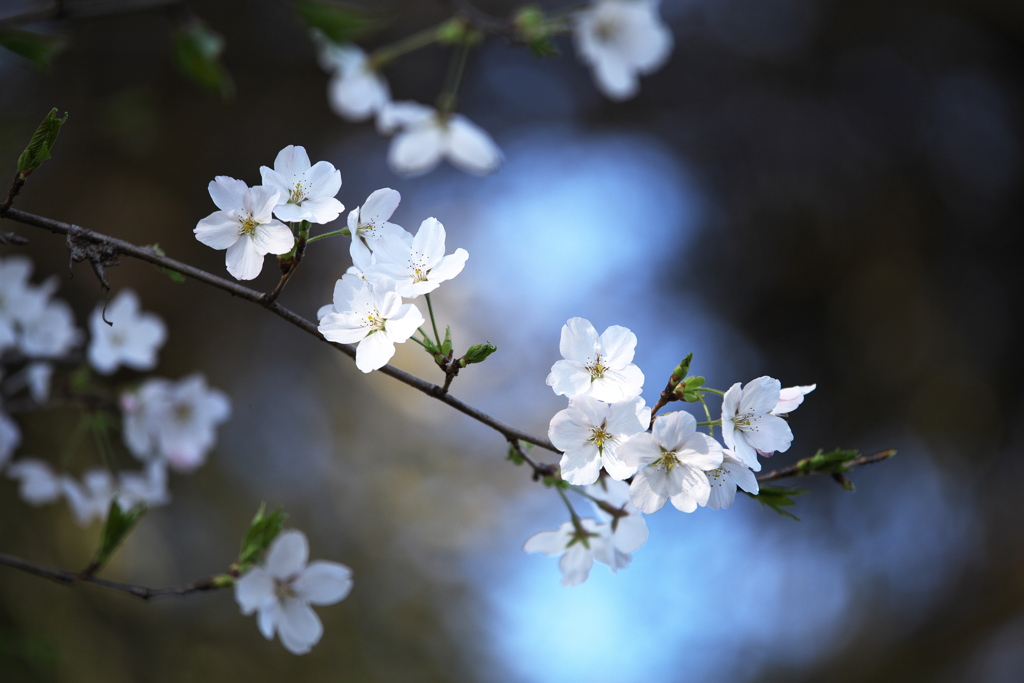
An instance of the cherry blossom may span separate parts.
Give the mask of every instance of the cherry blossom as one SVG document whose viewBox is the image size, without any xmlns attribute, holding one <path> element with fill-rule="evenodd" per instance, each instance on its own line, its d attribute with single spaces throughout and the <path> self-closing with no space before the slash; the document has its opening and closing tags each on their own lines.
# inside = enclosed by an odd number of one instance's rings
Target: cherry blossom
<svg viewBox="0 0 1024 683">
<path fill-rule="evenodd" d="M 194 232 L 199 241 L 217 250 L 226 249 L 226 263 L 228 272 L 238 280 L 251 280 L 258 276 L 262 269 L 265 254 L 284 254 L 290 251 L 294 244 L 294 237 L 290 229 L 272 216 L 280 197 L 279 192 L 260 186 L 250 188 L 242 181 L 225 176 L 219 176 L 209 184 L 210 195 L 220 210 L 199 221 Z"/>
<path fill-rule="evenodd" d="M 320 66 L 333 74 L 328 86 L 328 102 L 332 111 L 341 117 L 351 121 L 364 121 L 378 114 L 390 100 L 390 92 L 386 79 L 372 67 L 367 55 L 362 49 L 353 44 L 339 45 L 325 39 L 322 43 L 319 55 Z"/>
<path fill-rule="evenodd" d="M 393 279 L 398 292 L 403 297 L 412 298 L 434 291 L 442 282 L 452 279 L 462 271 L 468 258 L 468 252 L 461 248 L 446 257 L 445 252 L 446 233 L 443 225 L 433 217 L 422 222 L 410 244 L 395 235 L 377 240 L 373 251 L 376 261 L 371 270 Z"/>
<path fill-rule="evenodd" d="M 585 318 L 575 317 L 568 320 L 561 330 L 560 351 L 564 359 L 555 363 L 545 381 L 558 395 L 575 396 L 584 395 L 607 402 L 615 402 L 637 397 L 641 392 L 645 376 L 633 362 L 637 337 L 627 328 L 620 326 L 610 326 L 599 337 L 593 325 Z"/>
<path fill-rule="evenodd" d="M 552 442 L 563 454 L 560 463 L 563 478 L 572 485 L 585 485 L 595 483 L 603 467 L 613 478 L 621 480 L 633 475 L 638 466 L 626 464 L 618 453 L 619 446 L 633 435 L 644 431 L 647 423 L 642 420 L 644 415 L 649 422 L 650 411 L 640 398 L 608 404 L 587 396 L 577 396 L 570 399 L 568 408 L 556 414 L 550 422 L 548 434 Z"/>
<path fill-rule="evenodd" d="M 636 95 L 639 88 L 639 76 L 653 72 L 665 62 L 673 46 L 672 34 L 660 17 L 658 11 L 660 0 L 596 0 L 590 6 L 577 14 L 574 32 L 576 47 L 580 59 L 591 67 L 598 88 L 612 100 L 625 100 Z"/>
<path fill-rule="evenodd" d="M 312 223 L 323 224 L 336 220 L 345 207 L 335 198 L 341 187 L 342 181 L 340 171 L 327 161 L 319 161 L 313 166 L 305 149 L 300 146 L 289 145 L 281 150 L 276 157 L 273 170 L 264 165 L 260 169 L 264 187 L 279 194 L 279 202 L 273 210 L 274 216 L 283 221 L 308 221 Z"/>
<path fill-rule="evenodd" d="M 38 361 L 27 364 L 25 371 L 27 383 L 30 395 L 37 404 L 44 404 L 49 400 L 50 392 L 50 383 L 54 368 L 53 364 L 42 361 Z"/>
<path fill-rule="evenodd" d="M 138 297 L 131 289 L 124 289 L 108 304 L 104 317 L 103 306 L 98 306 L 93 312 L 89 320 L 91 339 L 87 354 L 91 365 L 102 374 L 111 374 L 121 365 L 138 370 L 152 369 L 157 363 L 156 354 L 166 339 L 166 328 L 161 319 L 153 313 L 140 313 Z"/>
<path fill-rule="evenodd" d="M 424 318 L 414 304 L 403 304 L 394 281 L 384 277 L 372 276 L 363 279 L 347 275 L 337 282 L 334 293 L 333 311 L 325 314 L 320 320 L 319 331 L 330 341 L 349 344 L 358 344 L 356 352 L 356 367 L 365 373 L 384 366 L 395 353 L 395 344 L 405 342 L 424 322 Z"/>
<path fill-rule="evenodd" d="M 771 414 L 782 416 L 790 413 L 801 405 L 805 396 L 811 392 L 816 388 L 816 384 L 811 385 L 797 386 L 781 388 L 779 400 Z"/>
<path fill-rule="evenodd" d="M 34 316 L 22 322 L 21 334 L 18 340 L 18 346 L 23 353 L 30 357 L 55 358 L 64 356 L 79 343 L 82 333 L 75 327 L 73 311 L 66 302 L 59 300 L 49 300 L 39 309 Z"/>
<path fill-rule="evenodd" d="M 0 470 L 10 458 L 21 443 L 21 433 L 17 424 L 4 412 L 0 409 Z"/>
<path fill-rule="evenodd" d="M 321 638 L 323 631 L 322 623 L 310 605 L 329 605 L 339 602 L 347 596 L 352 587 L 351 570 L 343 564 L 326 561 L 315 561 L 308 564 L 308 542 L 302 531 L 288 530 L 278 535 L 269 548 L 263 565 L 254 567 L 240 577 L 235 585 L 235 597 L 244 616 L 258 612 L 257 622 L 260 632 L 269 641 L 276 632 L 285 648 L 297 655 L 308 653 Z"/>
<path fill-rule="evenodd" d="M 8 466 L 6 473 L 10 478 L 19 482 L 19 494 L 24 501 L 30 505 L 37 506 L 57 501 L 63 493 L 61 477 L 55 473 L 48 463 L 34 458 L 22 458 Z"/>
<path fill-rule="evenodd" d="M 489 134 L 461 114 L 442 115 L 432 107 L 414 102 L 393 102 L 383 108 L 377 119 L 377 126 L 382 134 L 396 134 L 389 148 L 388 163 L 395 172 L 411 175 L 424 173 L 434 168 L 444 158 L 465 172 L 484 175 L 494 172 L 503 163 L 503 154 Z"/>
<path fill-rule="evenodd" d="M 709 481 L 703 472 L 721 467 L 723 457 L 721 445 L 708 435 L 696 431 L 696 420 L 688 413 L 681 411 L 660 416 L 655 422 L 651 432 L 644 432 L 633 437 L 619 448 L 619 456 L 626 465 L 639 468 L 631 484 L 630 497 L 633 504 L 646 514 L 657 512 L 669 499 L 678 510 L 691 513 L 699 506 L 707 503 L 710 492 Z"/>
<path fill-rule="evenodd" d="M 750 382 L 741 389 L 741 383 L 734 384 L 726 393 L 723 399 L 721 423 L 724 443 L 742 462 L 756 472 L 760 471 L 761 465 L 757 458 L 758 450 L 765 453 L 784 452 L 790 447 L 793 437 L 789 426 L 785 420 L 772 413 L 780 401 L 781 383 L 777 380 L 765 375 Z"/>
<path fill-rule="evenodd" d="M 597 529 L 598 525 L 593 518 L 579 519 L 582 534 L 571 521 L 566 521 L 557 530 L 540 532 L 530 537 L 523 546 L 524 551 L 530 553 L 540 553 L 553 557 L 560 557 L 559 567 L 563 577 L 562 584 L 571 587 L 583 583 L 588 577 L 597 552 L 603 549 L 604 541 Z"/>
<path fill-rule="evenodd" d="M 737 487 L 749 493 L 757 495 L 759 487 L 756 477 L 746 464 L 739 459 L 729 449 L 723 449 L 723 461 L 720 467 L 705 472 L 708 479 L 711 491 L 707 501 L 707 506 L 715 510 L 730 508 L 735 498 Z"/>
<path fill-rule="evenodd" d="M 96 519 L 105 520 L 112 500 L 116 497 L 123 510 L 142 504 L 153 507 L 167 503 L 170 499 L 167 489 L 166 467 L 160 462 L 149 463 L 143 472 L 121 472 L 116 477 L 106 469 L 92 469 L 85 472 L 80 483 L 69 476 L 63 476 L 60 482 L 63 493 L 69 504 L 78 524 L 85 525 Z"/>
<path fill-rule="evenodd" d="M 230 416 L 231 409 L 229 400 L 221 391 L 207 386 L 205 378 L 200 374 L 194 374 L 175 382 L 159 378 L 149 379 L 135 391 L 124 394 L 121 398 L 123 418 L 123 434 L 126 446 L 139 459 L 164 461 L 177 471 L 191 471 L 203 463 L 207 454 L 216 442 L 215 428 Z"/>
<path fill-rule="evenodd" d="M 630 501 L 630 486 L 625 482 L 603 477 L 596 483 L 585 487 L 585 492 L 592 497 L 624 511 L 629 514 L 616 518 L 596 504 L 594 506 L 597 517 L 602 523 L 596 528 L 603 541 L 595 550 L 595 559 L 607 565 L 614 572 L 630 565 L 632 554 L 645 544 L 649 536 L 649 531 L 642 514 Z"/>
</svg>

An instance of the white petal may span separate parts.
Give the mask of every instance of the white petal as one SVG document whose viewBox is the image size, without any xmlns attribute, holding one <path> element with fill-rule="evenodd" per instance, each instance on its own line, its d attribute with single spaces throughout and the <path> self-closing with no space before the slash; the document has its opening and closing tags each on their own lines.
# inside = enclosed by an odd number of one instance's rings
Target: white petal
<svg viewBox="0 0 1024 683">
<path fill-rule="evenodd" d="M 274 579 L 262 567 L 254 567 L 235 582 L 235 597 L 241 609 L 243 615 L 251 614 L 268 602 L 276 600 Z"/>
<path fill-rule="evenodd" d="M 321 639 L 323 632 L 323 626 L 316 614 L 306 603 L 296 599 L 289 599 L 284 602 L 278 625 L 278 634 L 284 647 L 294 654 L 306 654 Z"/>
<path fill-rule="evenodd" d="M 346 566 L 338 563 L 326 561 L 313 561 L 292 584 L 297 597 L 311 604 L 322 605 L 327 605 L 335 603 L 345 598 L 351 590 L 352 584 L 352 571 Z"/>
<path fill-rule="evenodd" d="M 257 226 L 251 239 L 256 249 L 262 254 L 273 254 L 278 255 L 287 253 L 294 247 L 294 237 L 290 229 L 278 220 L 273 220 L 267 223 Z"/>
<path fill-rule="evenodd" d="M 596 330 L 588 320 L 579 317 L 575 317 L 568 320 L 562 329 L 559 348 L 562 356 L 567 360 L 583 363 L 587 363 L 595 358 L 598 336 Z"/>
<path fill-rule="evenodd" d="M 393 139 L 389 148 L 388 162 L 392 169 L 399 173 L 410 175 L 424 173 L 435 167 L 441 159 L 443 151 L 443 132 L 435 126 L 427 125 L 399 134 Z"/>
<path fill-rule="evenodd" d="M 394 343 L 382 331 L 367 336 L 359 343 L 356 356 L 356 367 L 364 373 L 370 372 L 386 365 L 396 351 Z"/>
<path fill-rule="evenodd" d="M 243 198 L 248 187 L 243 181 L 225 176 L 217 176 L 208 186 L 209 192 L 216 206 L 224 212 L 239 211 L 243 205 Z"/>
<path fill-rule="evenodd" d="M 199 222 L 194 230 L 197 240 L 204 244 L 218 250 L 227 249 L 238 241 L 240 224 L 237 218 L 223 210 L 211 214 Z"/>
<path fill-rule="evenodd" d="M 457 113 L 448 120 L 447 154 L 451 162 L 462 170 L 476 174 L 488 174 L 494 172 L 503 162 L 503 154 L 489 134 Z"/>
<path fill-rule="evenodd" d="M 280 533 L 271 545 L 265 563 L 266 570 L 272 577 L 282 580 L 291 578 L 301 572 L 306 565 L 308 557 L 308 542 L 304 534 L 297 530 L 288 530 Z"/>
<path fill-rule="evenodd" d="M 262 269 L 264 261 L 264 255 L 256 247 L 250 237 L 244 236 L 226 250 L 226 263 L 228 272 L 238 280 L 251 280 L 258 276 Z"/>
</svg>

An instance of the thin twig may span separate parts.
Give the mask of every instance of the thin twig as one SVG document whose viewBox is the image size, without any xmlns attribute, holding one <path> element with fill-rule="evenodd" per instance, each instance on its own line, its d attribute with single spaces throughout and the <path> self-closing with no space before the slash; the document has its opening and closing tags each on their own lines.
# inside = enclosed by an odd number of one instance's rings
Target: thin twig
<svg viewBox="0 0 1024 683">
<path fill-rule="evenodd" d="M 263 293 L 217 276 L 185 263 L 163 256 L 150 248 L 144 247 L 72 224 L 66 223 L 12 208 L 2 217 L 21 223 L 108 247 L 121 254 L 172 270 L 260 306 L 323 342 L 328 344 L 354 359 L 356 354 L 354 346 L 327 341 L 319 331 L 316 325 L 290 310 L 271 300 Z M 377 371 L 393 378 L 442 402 L 500 433 L 507 440 L 517 439 L 531 443 L 556 453 L 560 453 L 549 440 L 526 433 L 502 422 L 452 396 L 439 386 L 390 365 L 385 365 Z"/>
<path fill-rule="evenodd" d="M 200 592 L 215 590 L 225 587 L 216 583 L 215 576 L 206 577 L 190 583 L 173 587 L 153 588 L 111 581 L 86 574 L 51 568 L 35 564 L 21 558 L 0 552 L 0 564 L 65 585 L 89 585 L 125 593 L 143 600 L 163 597 L 182 596 Z"/>
<path fill-rule="evenodd" d="M 788 467 L 759 474 L 756 478 L 759 483 L 767 482 L 785 478 L 798 477 L 819 474 L 832 474 L 828 472 L 802 470 L 801 465 L 806 459 L 798 462 Z M 896 449 L 887 449 L 871 454 L 864 455 L 848 461 L 844 465 L 852 469 L 858 467 L 881 462 L 890 458 L 896 454 Z"/>
</svg>

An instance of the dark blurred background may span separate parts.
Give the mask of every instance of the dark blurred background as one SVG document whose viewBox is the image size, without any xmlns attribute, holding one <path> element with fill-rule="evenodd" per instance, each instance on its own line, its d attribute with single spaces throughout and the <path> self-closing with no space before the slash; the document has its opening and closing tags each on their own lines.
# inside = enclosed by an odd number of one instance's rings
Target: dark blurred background
<svg viewBox="0 0 1024 683">
<path fill-rule="evenodd" d="M 292 526 L 308 532 L 314 557 L 344 562 L 355 570 L 355 590 L 342 604 L 318 609 L 327 631 L 312 654 L 298 658 L 260 637 L 253 618 L 241 617 L 229 591 L 147 604 L 90 588 L 66 589 L 0 566 L 0 679 L 6 681 L 633 681 L 1024 681 L 1024 559 L 1020 499 L 1023 433 L 1020 257 L 1024 3 L 996 0 L 690 0 L 662 3 L 676 42 L 671 59 L 625 104 L 604 100 L 564 38 L 561 59 L 541 60 L 496 39 L 471 55 L 461 110 L 492 133 L 507 155 L 506 167 L 484 179 L 445 167 L 413 180 L 392 175 L 384 163 L 388 143 L 368 124 L 351 124 L 331 114 L 308 32 L 288 2 L 205 1 L 191 8 L 227 41 L 224 59 L 238 90 L 231 103 L 196 87 L 177 72 L 171 48 L 172 23 L 162 10 L 117 13 L 126 3 L 66 1 L 71 18 L 30 28 L 67 37 L 68 47 L 47 70 L 0 53 L 0 166 L 10 169 L 38 121 L 52 107 L 71 112 L 52 159 L 33 175 L 15 206 L 164 250 L 178 259 L 223 274 L 224 257 L 194 240 L 194 224 L 214 210 L 205 186 L 221 173 L 254 183 L 284 145 L 298 144 L 342 170 L 341 200 L 352 209 L 377 187 L 392 186 L 404 196 L 394 220 L 411 230 L 432 214 L 445 223 L 449 247 L 469 250 L 467 270 L 434 296 L 459 348 L 490 339 L 499 353 L 456 379 L 454 394 L 537 435 L 564 403 L 543 384 L 567 317 L 634 329 L 651 403 L 678 359 L 694 350 L 694 369 L 718 389 L 768 373 L 787 385 L 819 383 L 791 421 L 795 445 L 768 464 L 787 464 L 820 448 L 900 449 L 896 460 L 855 472 L 852 495 L 823 477 L 797 502 L 797 524 L 741 498 L 730 511 L 662 512 L 648 519 L 652 539 L 617 576 L 598 565 L 585 585 L 564 589 L 554 561 L 520 552 L 524 539 L 565 519 L 557 497 L 506 461 L 498 435 L 382 376 L 360 374 L 348 359 L 261 310 L 193 282 L 175 284 L 150 267 L 127 259 L 109 275 L 115 289 L 131 285 L 170 326 L 157 374 L 176 379 L 197 370 L 230 395 L 234 410 L 208 463 L 192 476 L 172 476 L 173 503 L 150 513 L 104 575 L 144 585 L 171 585 L 225 569 L 259 501 L 285 505 Z M 80 568 L 90 559 L 100 526 L 78 529 L 64 504 L 29 509 L 6 479 L 0 482 L 0 550 L 54 566 Z M 70 280 L 63 239 L 5 221 L 32 244 L 0 251 L 31 255 L 39 278 L 56 273 L 81 325 L 103 294 L 88 268 L 77 266 Z M 281 302 L 311 319 L 349 263 L 346 237 L 314 244 Z M 443 81 L 448 51 L 432 46 L 386 70 L 395 98 L 433 102 Z M 392 0 L 363 4 L 389 20 L 363 46 L 380 46 L 451 16 L 446 2 Z M 76 416 L 60 413 L 26 422 L 23 453 L 51 458 Z M 396 364 L 437 382 L 437 372 L 416 348 L 400 348 Z M 48 2 L 5 0 L 0 20 L 50 6 Z M 477 7 L 505 16 L 516 3 L 479 1 Z M 276 270 L 269 261 L 255 287 L 271 289 Z"/>
</svg>

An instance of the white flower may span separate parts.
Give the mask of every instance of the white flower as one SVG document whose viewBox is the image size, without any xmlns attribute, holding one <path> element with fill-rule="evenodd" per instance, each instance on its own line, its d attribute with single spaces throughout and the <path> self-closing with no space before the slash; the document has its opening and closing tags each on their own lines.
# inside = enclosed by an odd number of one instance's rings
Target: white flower
<svg viewBox="0 0 1024 683">
<path fill-rule="evenodd" d="M 602 501 L 629 514 L 616 518 L 595 503 L 597 518 L 603 522 L 596 528 L 603 541 L 595 550 L 595 559 L 609 566 L 613 572 L 626 567 L 630 564 L 632 554 L 645 544 L 649 536 L 649 531 L 641 512 L 631 503 L 629 495 L 630 487 L 626 482 L 603 478 L 596 483 L 585 487 L 586 493 L 598 500 Z"/>
<path fill-rule="evenodd" d="M 31 318 L 22 322 L 22 333 L 18 340 L 18 346 L 24 354 L 30 357 L 46 357 L 51 358 L 65 356 L 80 340 L 80 331 L 75 328 L 73 314 L 69 305 L 60 300 L 50 300 Z"/>
<path fill-rule="evenodd" d="M 553 444 L 563 453 L 560 463 L 563 478 L 572 485 L 586 485 L 596 482 L 602 467 L 614 478 L 621 480 L 633 475 L 637 466 L 624 463 L 618 451 L 623 443 L 633 435 L 644 431 L 647 425 L 641 421 L 645 413 L 649 421 L 650 411 L 639 398 L 608 404 L 586 396 L 578 396 L 570 399 L 568 408 L 556 414 L 550 422 L 548 435 Z"/>
<path fill-rule="evenodd" d="M 424 318 L 414 304 L 403 304 L 393 281 L 382 277 L 369 277 L 365 280 L 347 275 L 337 282 L 334 293 L 334 311 L 323 315 L 318 330 L 330 341 L 348 344 L 358 344 L 356 355 L 356 367 L 366 373 L 386 365 L 395 352 L 395 344 L 405 342 L 424 322 Z"/>
<path fill-rule="evenodd" d="M 280 203 L 273 210 L 274 216 L 283 221 L 308 221 L 312 223 L 323 224 L 336 220 L 345 207 L 335 198 L 340 189 L 342 182 L 340 171 L 327 161 L 320 161 L 311 166 L 308 155 L 303 147 L 290 145 L 280 151 L 275 159 L 274 170 L 262 165 L 260 170 L 264 186 L 278 193 Z"/>
<path fill-rule="evenodd" d="M 572 521 L 564 522 L 558 530 L 540 532 L 532 536 L 524 543 L 523 551 L 530 553 L 538 552 L 553 557 L 561 556 L 559 567 L 563 575 L 562 585 L 575 586 L 585 581 L 594 562 L 595 555 L 605 542 L 597 530 L 597 523 L 591 517 L 579 520 L 583 533 L 578 532 Z"/>
<path fill-rule="evenodd" d="M 741 391 L 741 383 L 736 383 L 726 393 L 723 400 L 721 423 L 724 443 L 742 462 L 756 472 L 762 468 L 757 458 L 757 451 L 768 453 L 776 451 L 785 452 L 790 447 L 793 437 L 789 426 L 785 420 L 771 413 L 779 403 L 781 385 L 779 381 L 765 375 L 750 382 Z"/>
<path fill-rule="evenodd" d="M 29 391 L 31 396 L 36 403 L 41 405 L 46 403 L 49 399 L 50 393 L 50 383 L 54 368 L 51 363 L 40 361 L 27 364 L 25 372 Z"/>
<path fill-rule="evenodd" d="M 696 431 L 696 420 L 688 413 L 681 411 L 660 416 L 655 422 L 651 433 L 637 434 L 619 448 L 619 455 L 625 464 L 635 467 L 642 467 L 635 476 L 630 489 L 631 502 L 647 515 L 656 512 L 670 499 L 674 507 L 684 512 L 693 512 L 697 506 L 706 504 L 710 493 L 710 485 L 703 471 L 719 468 L 723 458 L 721 445 L 706 434 Z"/>
<path fill-rule="evenodd" d="M 207 387 L 205 378 L 200 374 L 194 374 L 175 382 L 158 378 L 147 380 L 137 391 L 124 394 L 121 399 L 124 440 L 130 451 L 139 459 L 164 461 L 178 471 L 190 471 L 202 464 L 216 440 L 215 428 L 230 416 L 230 402 L 221 391 Z"/>
<path fill-rule="evenodd" d="M 36 506 L 54 502 L 62 496 L 62 486 L 61 479 L 46 462 L 32 458 L 22 458 L 9 466 L 7 470 L 7 475 L 20 483 L 19 494 L 26 503 Z"/>
<path fill-rule="evenodd" d="M 418 174 L 432 170 L 444 157 L 463 171 L 483 175 L 494 172 L 503 162 L 503 154 L 492 138 L 482 129 L 460 114 L 451 114 L 445 117 L 431 107 L 413 102 L 392 102 L 382 109 L 377 120 L 378 129 L 384 134 L 391 134 L 398 130 L 389 148 L 388 162 L 392 169 L 401 174 Z"/>
<path fill-rule="evenodd" d="M 790 413 L 802 404 L 804 397 L 816 388 L 816 384 L 810 385 L 781 388 L 779 400 L 772 412 L 773 414 L 782 416 Z"/>
<path fill-rule="evenodd" d="M 272 216 L 280 196 L 278 192 L 262 186 L 250 188 L 242 181 L 225 176 L 219 176 L 208 185 L 211 197 L 220 210 L 213 213 L 199 222 L 193 232 L 199 241 L 217 250 L 226 249 L 226 263 L 228 272 L 238 280 L 252 280 L 261 272 L 265 255 L 269 253 L 278 255 L 288 253 L 294 245 L 294 237 L 289 228 Z"/>
<path fill-rule="evenodd" d="M 104 469 L 94 469 L 84 472 L 81 483 L 66 475 L 60 478 L 61 489 L 70 506 L 78 524 L 85 525 L 94 519 L 105 520 L 112 500 L 117 497 L 119 506 L 126 511 L 139 503 L 152 507 L 167 503 L 170 499 L 166 486 L 166 467 L 161 463 L 155 462 L 147 465 L 145 472 L 121 472 L 116 479 L 110 472 Z"/>
<path fill-rule="evenodd" d="M 4 412 L 0 409 L 0 470 L 10 458 L 21 443 L 21 433 L 17 424 Z"/>
<path fill-rule="evenodd" d="M 111 374 L 121 365 L 137 370 L 149 370 L 155 366 L 157 352 L 166 339 L 166 329 L 161 319 L 153 313 L 140 313 L 138 298 L 132 290 L 124 289 L 107 306 L 106 319 L 110 324 L 105 321 L 102 307 L 98 306 L 92 313 L 89 323 L 92 337 L 88 349 L 88 358 L 93 367 L 102 374 Z"/>
<path fill-rule="evenodd" d="M 258 611 L 258 627 L 263 636 L 269 640 L 277 633 L 286 649 L 295 654 L 306 654 L 320 639 L 323 632 L 322 624 L 310 605 L 328 605 L 338 602 L 347 596 L 352 587 L 351 570 L 343 564 L 326 561 L 315 561 L 307 565 L 308 543 L 301 531 L 289 530 L 281 533 L 271 544 L 263 566 L 255 566 L 239 578 L 235 586 L 235 596 L 244 616 Z"/>
<path fill-rule="evenodd" d="M 627 328 L 620 326 L 610 326 L 598 337 L 596 330 L 588 320 L 574 316 L 561 328 L 560 351 L 564 359 L 555 363 L 545 381 L 559 395 L 573 396 L 584 395 L 608 402 L 615 402 L 637 397 L 641 392 L 645 376 L 633 362 L 637 337 Z"/>
<path fill-rule="evenodd" d="M 321 67 L 333 74 L 328 86 L 328 102 L 332 111 L 343 118 L 352 121 L 364 121 L 378 114 L 390 100 L 390 94 L 387 82 L 381 74 L 373 69 L 365 52 L 357 46 L 352 44 L 339 45 L 325 39 L 319 53 Z"/>
<path fill-rule="evenodd" d="M 462 271 L 468 258 L 468 252 L 461 248 L 446 257 L 445 252 L 446 233 L 443 225 L 433 217 L 422 221 L 420 228 L 409 244 L 399 237 L 385 237 L 377 241 L 373 248 L 376 261 L 371 270 L 394 280 L 399 294 L 410 299 L 433 291 L 443 282 L 452 279 Z"/>
<path fill-rule="evenodd" d="M 672 49 L 673 41 L 671 33 L 658 14 L 659 0 L 596 0 L 590 7 L 578 13 L 574 32 L 577 51 L 581 60 L 591 67 L 598 87 L 609 98 L 619 100 L 631 98 L 638 92 L 640 75 L 651 73 L 664 63 Z"/>
<path fill-rule="evenodd" d="M 723 461 L 721 467 L 705 472 L 709 482 L 711 490 L 707 503 L 708 507 L 716 510 L 729 508 L 734 503 L 737 487 L 747 492 L 756 495 L 759 490 L 757 479 L 747 465 L 734 456 L 731 450 L 723 449 Z"/>
</svg>

